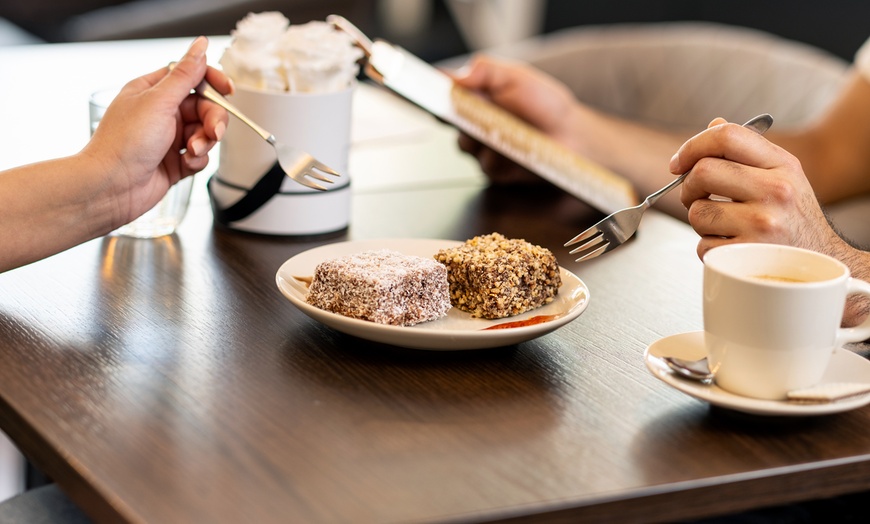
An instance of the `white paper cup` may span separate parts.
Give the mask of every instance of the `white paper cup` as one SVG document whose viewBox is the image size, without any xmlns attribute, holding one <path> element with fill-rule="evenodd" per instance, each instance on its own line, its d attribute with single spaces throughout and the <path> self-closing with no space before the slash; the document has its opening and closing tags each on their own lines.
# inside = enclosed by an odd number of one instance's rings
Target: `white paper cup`
<svg viewBox="0 0 870 524">
<path fill-rule="evenodd" d="M 115 230 L 111 234 L 140 238 L 154 238 L 174 233 L 186 214 L 191 194 L 194 177 L 190 176 L 183 179 L 169 188 L 166 195 L 151 209 L 129 223 Z M 118 88 L 100 90 L 92 93 L 89 99 L 89 109 L 90 131 L 93 134 L 109 105 L 118 93 Z"/>
<path fill-rule="evenodd" d="M 837 260 L 817 252 L 788 246 L 768 244 L 731 244 L 712 249 L 704 256 L 704 318 L 705 342 L 709 363 L 717 385 L 736 394 L 763 399 L 784 399 L 789 391 L 819 384 L 835 349 L 846 343 L 870 339 L 870 318 L 857 328 L 840 328 L 847 296 L 861 294 L 870 297 L 870 283 L 850 277 L 849 268 Z"/>
<path fill-rule="evenodd" d="M 209 181 L 209 190 L 216 221 L 231 229 L 271 235 L 306 236 L 338 232 L 349 226 L 351 199 L 348 166 L 353 86 L 342 91 L 326 93 L 275 93 L 239 87 L 229 99 L 247 116 L 274 135 L 278 141 L 303 150 L 342 175 L 331 184 L 320 183 L 329 189 L 321 191 L 304 186 L 283 174 L 278 165 L 275 149 L 242 122 L 232 116 L 221 145 L 218 173 Z"/>
</svg>

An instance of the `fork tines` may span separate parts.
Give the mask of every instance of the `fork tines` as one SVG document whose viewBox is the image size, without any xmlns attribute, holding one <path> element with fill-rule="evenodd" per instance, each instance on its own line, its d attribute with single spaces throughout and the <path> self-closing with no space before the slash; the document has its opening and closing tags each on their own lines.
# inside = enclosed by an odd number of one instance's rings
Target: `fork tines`
<svg viewBox="0 0 870 524">
<path fill-rule="evenodd" d="M 330 175 L 333 177 L 338 177 L 342 176 L 338 172 L 322 163 L 317 162 L 312 165 L 312 169 L 307 170 L 306 176 L 328 183 L 334 183 L 333 179 L 324 175 Z"/>
<path fill-rule="evenodd" d="M 582 244 L 578 246 L 569 252 L 571 254 L 581 254 L 575 261 L 578 262 L 596 257 L 606 252 L 610 244 L 602 232 L 597 227 L 593 226 L 563 245 L 568 247 L 582 241 Z"/>
<path fill-rule="evenodd" d="M 341 176 L 339 172 L 320 162 L 315 160 L 313 166 L 317 169 L 326 173 L 337 177 Z M 325 178 L 321 178 L 321 180 L 332 182 L 332 180 Z"/>
<path fill-rule="evenodd" d="M 311 160 L 307 169 L 302 171 L 297 175 L 292 177 L 295 181 L 310 188 L 322 191 L 328 190 L 319 184 L 308 179 L 310 178 L 332 184 L 335 180 L 325 175 L 330 175 L 334 177 L 341 177 L 339 172 L 316 160 Z"/>
</svg>

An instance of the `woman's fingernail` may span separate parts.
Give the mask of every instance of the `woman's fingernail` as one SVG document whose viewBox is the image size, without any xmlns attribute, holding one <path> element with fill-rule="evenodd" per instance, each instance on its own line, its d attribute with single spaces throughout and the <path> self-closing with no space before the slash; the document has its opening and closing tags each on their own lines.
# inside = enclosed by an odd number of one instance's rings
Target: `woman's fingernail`
<svg viewBox="0 0 870 524">
<path fill-rule="evenodd" d="M 679 165 L 679 153 L 675 153 L 670 160 L 669 164 L 669 168 L 671 172 L 675 172 L 677 168 Z"/>
<path fill-rule="evenodd" d="M 226 125 L 225 123 L 221 121 L 215 126 L 215 135 L 217 140 L 220 141 L 222 138 L 226 130 Z"/>
<path fill-rule="evenodd" d="M 207 38 L 204 36 L 198 36 L 191 44 L 187 52 L 187 55 L 194 58 L 198 58 L 204 55 L 207 47 Z"/>
<path fill-rule="evenodd" d="M 204 153 L 206 146 L 205 140 L 201 138 L 197 138 L 192 141 L 190 145 L 190 150 L 194 156 L 200 156 Z"/>
</svg>

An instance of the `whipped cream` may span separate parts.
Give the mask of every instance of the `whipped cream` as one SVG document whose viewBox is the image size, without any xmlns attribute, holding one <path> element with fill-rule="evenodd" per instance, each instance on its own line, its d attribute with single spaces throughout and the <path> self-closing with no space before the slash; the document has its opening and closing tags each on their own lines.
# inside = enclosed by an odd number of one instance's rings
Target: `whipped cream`
<svg viewBox="0 0 870 524">
<path fill-rule="evenodd" d="M 258 90 L 303 93 L 318 93 L 339 91 L 348 87 L 358 74 L 358 60 L 362 57 L 362 53 L 347 34 L 336 30 L 327 22 L 313 21 L 304 24 L 292 25 L 284 15 L 278 12 L 250 13 L 236 24 L 236 28 L 231 32 L 232 40 L 219 61 L 223 69 L 236 85 Z"/>
</svg>

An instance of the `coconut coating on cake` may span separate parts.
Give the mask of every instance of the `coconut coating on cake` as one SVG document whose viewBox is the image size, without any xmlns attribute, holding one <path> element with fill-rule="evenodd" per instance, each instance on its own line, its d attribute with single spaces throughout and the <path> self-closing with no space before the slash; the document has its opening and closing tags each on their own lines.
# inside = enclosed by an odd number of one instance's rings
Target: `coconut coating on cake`
<svg viewBox="0 0 870 524">
<path fill-rule="evenodd" d="M 552 302 L 561 284 L 560 268 L 552 251 L 519 239 L 509 239 L 498 233 L 474 237 L 458 247 L 440 250 L 434 258 L 447 267 L 450 297 L 453 306 L 469 313 L 474 317 L 494 319 L 516 315 Z"/>
<path fill-rule="evenodd" d="M 340 257 L 322 262 L 316 267 L 306 300 L 310 304 L 322 309 L 346 316 L 370 321 L 382 324 L 408 326 L 436 319 L 445 315 L 450 308 L 446 268 L 431 258 L 408 255 L 384 249 L 367 251 Z"/>
</svg>

